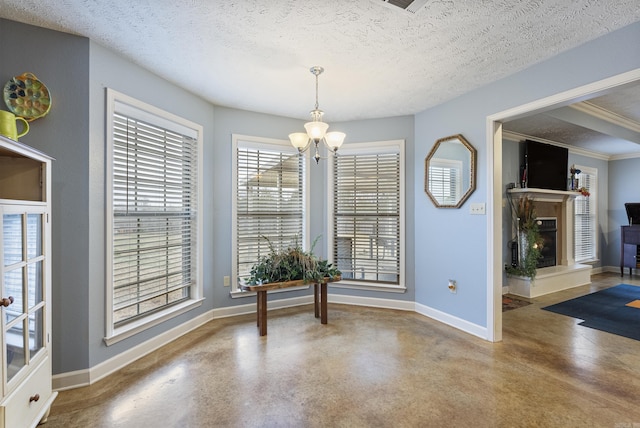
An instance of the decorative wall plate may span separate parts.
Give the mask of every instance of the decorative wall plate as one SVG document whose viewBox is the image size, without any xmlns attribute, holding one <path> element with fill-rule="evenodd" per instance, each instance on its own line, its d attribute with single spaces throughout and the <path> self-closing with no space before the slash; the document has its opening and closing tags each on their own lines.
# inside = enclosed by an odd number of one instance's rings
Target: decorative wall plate
<svg viewBox="0 0 640 428">
<path fill-rule="evenodd" d="M 51 98 L 48 88 L 31 73 L 26 72 L 19 76 L 13 77 L 5 84 L 3 94 L 5 102 L 9 110 L 17 116 L 24 117 L 28 122 L 44 116 L 48 113 L 51 107 Z"/>
</svg>

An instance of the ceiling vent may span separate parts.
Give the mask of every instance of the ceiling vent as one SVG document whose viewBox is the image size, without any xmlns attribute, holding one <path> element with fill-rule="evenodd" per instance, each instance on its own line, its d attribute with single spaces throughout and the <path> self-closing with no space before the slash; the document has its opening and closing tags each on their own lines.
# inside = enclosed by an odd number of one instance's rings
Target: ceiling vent
<svg viewBox="0 0 640 428">
<path fill-rule="evenodd" d="M 377 4 L 381 1 L 388 6 L 392 6 L 395 10 L 395 8 L 399 8 L 413 14 L 417 13 L 429 0 L 376 0 Z"/>
</svg>

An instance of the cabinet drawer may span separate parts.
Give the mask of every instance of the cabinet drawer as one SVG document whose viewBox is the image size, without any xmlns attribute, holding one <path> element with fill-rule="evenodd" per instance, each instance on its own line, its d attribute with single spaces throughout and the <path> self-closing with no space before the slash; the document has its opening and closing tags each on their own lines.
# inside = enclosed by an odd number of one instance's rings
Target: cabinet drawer
<svg viewBox="0 0 640 428">
<path fill-rule="evenodd" d="M 52 393 L 50 361 L 48 356 L 27 378 L 16 390 L 5 399 L 2 404 L 4 416 L 4 425 L 0 424 L 6 428 L 15 427 L 29 427 L 37 425 L 41 416 L 44 412 L 44 408 L 48 403 Z M 40 396 L 37 401 L 30 401 L 30 399 L 36 395 Z"/>
</svg>

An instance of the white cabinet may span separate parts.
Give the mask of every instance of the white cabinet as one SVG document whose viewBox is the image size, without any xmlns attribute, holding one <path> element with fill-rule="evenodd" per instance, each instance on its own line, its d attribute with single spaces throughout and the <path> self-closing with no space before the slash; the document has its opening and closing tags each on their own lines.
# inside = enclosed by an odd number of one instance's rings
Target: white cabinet
<svg viewBox="0 0 640 428">
<path fill-rule="evenodd" d="M 0 136 L 0 337 L 1 353 L 0 428 L 33 427 L 46 418 L 57 393 L 51 390 L 51 239 L 50 198 L 51 157 L 27 146 Z"/>
</svg>

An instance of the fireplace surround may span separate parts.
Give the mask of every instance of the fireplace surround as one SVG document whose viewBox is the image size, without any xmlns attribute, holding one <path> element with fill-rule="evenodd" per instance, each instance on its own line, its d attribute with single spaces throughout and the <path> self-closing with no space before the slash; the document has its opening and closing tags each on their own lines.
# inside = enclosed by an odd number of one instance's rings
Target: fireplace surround
<svg viewBox="0 0 640 428">
<path fill-rule="evenodd" d="M 506 288 L 505 292 L 530 298 L 591 283 L 590 276 L 591 266 L 575 263 L 574 248 L 574 200 L 579 194 L 578 192 L 528 188 L 507 189 L 507 196 L 513 199 L 514 203 L 525 196 L 534 201 L 537 217 L 541 219 L 556 218 L 555 248 L 556 246 L 555 265 L 537 268 L 535 279 L 510 275 L 506 275 Z"/>
</svg>

